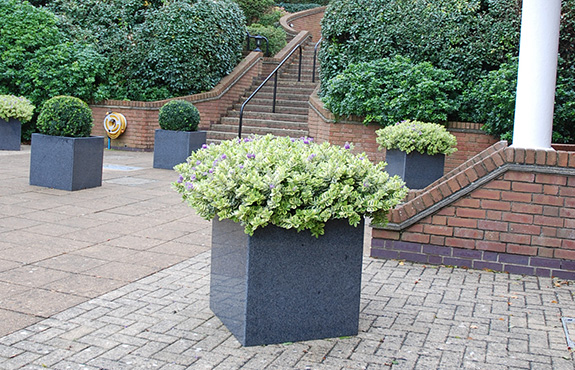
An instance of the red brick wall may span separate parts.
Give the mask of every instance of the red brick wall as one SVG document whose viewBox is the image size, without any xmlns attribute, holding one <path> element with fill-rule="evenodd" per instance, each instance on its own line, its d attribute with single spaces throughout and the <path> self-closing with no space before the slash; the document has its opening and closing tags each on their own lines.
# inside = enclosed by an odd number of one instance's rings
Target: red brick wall
<svg viewBox="0 0 575 370">
<path fill-rule="evenodd" d="M 575 277 L 575 204 L 575 152 L 544 150 L 528 150 L 507 147 L 505 142 L 500 142 L 467 162 L 424 190 L 390 213 L 390 225 L 373 229 L 372 256 L 392 258 L 404 258 L 421 262 L 463 266 L 544 276 Z"/>
<path fill-rule="evenodd" d="M 371 160 L 377 162 L 385 160 L 385 150 L 378 150 L 375 131 L 379 129 L 380 125 L 364 125 L 361 118 L 357 117 L 337 121 L 334 115 L 323 107 L 322 103 L 315 92 L 310 98 L 310 105 L 308 121 L 310 136 L 315 138 L 318 142 L 328 141 L 333 144 L 343 145 L 347 142 L 354 142 L 356 152 L 365 152 Z M 494 144 L 498 140 L 480 130 L 481 124 L 454 122 L 450 122 L 447 129 L 456 136 L 458 143 L 458 151 L 452 155 L 446 157 L 445 164 L 445 173 L 449 172 L 483 150 Z"/>
<path fill-rule="evenodd" d="M 314 41 L 315 42 L 319 41 L 321 34 L 321 19 L 323 18 L 326 7 L 318 7 L 320 8 L 315 8 L 296 13 L 286 15 L 280 19 L 280 24 L 289 35 L 295 35 L 302 31 L 309 31 L 311 34 Z"/>
<path fill-rule="evenodd" d="M 169 100 L 148 102 L 107 100 L 96 104 L 91 104 L 94 120 L 93 135 L 106 136 L 103 124 L 106 113 L 111 111 L 121 113 L 126 117 L 127 129 L 118 139 L 112 140 L 112 147 L 117 148 L 140 150 L 153 150 L 154 130 L 159 129 L 158 118 L 159 109 Z M 208 92 L 177 98 L 190 101 L 199 109 L 201 118 L 199 130 L 208 130 L 212 124 L 216 123 L 239 98 L 251 87 L 253 80 L 261 74 L 262 68 L 262 53 L 252 52 L 227 76 L 223 78 L 215 88 Z"/>
</svg>

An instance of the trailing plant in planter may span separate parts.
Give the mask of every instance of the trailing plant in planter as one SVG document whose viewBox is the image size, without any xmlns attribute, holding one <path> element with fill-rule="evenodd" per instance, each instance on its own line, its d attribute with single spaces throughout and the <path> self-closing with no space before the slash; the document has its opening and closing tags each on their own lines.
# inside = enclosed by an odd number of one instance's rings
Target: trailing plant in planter
<svg viewBox="0 0 575 370">
<path fill-rule="evenodd" d="M 39 132 L 46 135 L 72 137 L 89 137 L 91 133 L 93 122 L 92 112 L 87 103 L 78 98 L 70 96 L 57 96 L 50 99 L 43 104 L 38 120 L 37 127 Z"/>
<path fill-rule="evenodd" d="M 393 175 L 399 175 L 406 183 L 409 188 L 418 189 L 424 188 L 442 176 L 444 171 L 444 157 L 455 152 L 457 143 L 455 136 L 450 133 L 441 124 L 406 120 L 376 131 L 377 136 L 376 141 L 380 145 L 380 149 L 385 148 L 386 152 L 387 171 Z"/>
<path fill-rule="evenodd" d="M 455 136 L 448 132 L 444 126 L 440 124 L 425 122 L 406 120 L 376 131 L 377 136 L 376 141 L 380 146 L 380 148 L 395 149 L 406 152 L 408 154 L 415 150 L 420 153 L 429 155 L 442 154 L 448 155 L 457 151 L 456 147 L 457 143 Z"/>
<path fill-rule="evenodd" d="M 28 99 L 23 97 L 18 97 L 11 95 L 0 95 L 0 150 L 20 150 L 21 133 L 22 129 L 22 123 L 30 121 L 33 115 L 34 107 Z"/>
<path fill-rule="evenodd" d="M 162 129 L 176 131 L 197 131 L 200 120 L 200 114 L 197 108 L 190 102 L 183 100 L 172 100 L 161 107 L 159 111 L 159 124 Z"/>
<path fill-rule="evenodd" d="M 206 141 L 207 131 L 197 131 L 200 121 L 200 113 L 196 107 L 190 102 L 182 100 L 173 100 L 168 102 L 160 108 L 158 118 L 161 129 L 155 131 L 154 146 L 154 168 L 172 169 L 175 165 L 185 162 L 186 158 L 194 151 L 199 149 Z"/>
<path fill-rule="evenodd" d="M 181 176 L 174 187 L 199 215 L 209 220 L 215 217 L 241 223 L 245 228 L 245 233 L 252 235 L 256 229 L 271 224 L 285 229 L 308 230 L 317 237 L 323 234 L 326 221 L 333 219 L 348 219 L 351 225 L 357 225 L 365 215 L 373 218 L 375 222 L 384 223 L 387 211 L 399 203 L 406 195 L 407 191 L 399 178 L 389 176 L 384 170 L 384 164 L 373 164 L 362 154 L 352 154 L 350 144 L 343 148 L 326 143 L 317 144 L 308 138 L 293 139 L 268 135 L 225 141 L 218 145 L 207 146 L 191 155 L 187 162 L 175 167 Z"/>
<path fill-rule="evenodd" d="M 19 97 L 11 95 L 0 95 L 0 119 L 7 121 L 12 118 L 17 120 L 23 123 L 30 121 L 33 115 L 34 105 L 27 98 L 23 97 Z"/>
<path fill-rule="evenodd" d="M 56 96 L 46 101 L 42 106 L 37 125 L 39 133 L 32 134 L 30 168 L 30 184 L 70 191 L 101 186 L 102 178 L 104 140 L 103 136 L 90 136 L 93 123 L 92 112 L 86 103 L 78 98 L 70 96 Z"/>
</svg>

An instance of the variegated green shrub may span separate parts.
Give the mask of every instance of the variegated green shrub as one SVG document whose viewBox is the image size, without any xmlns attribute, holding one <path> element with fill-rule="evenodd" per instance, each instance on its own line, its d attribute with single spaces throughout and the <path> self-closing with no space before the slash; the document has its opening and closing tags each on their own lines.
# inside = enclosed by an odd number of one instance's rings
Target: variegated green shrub
<svg viewBox="0 0 575 370">
<path fill-rule="evenodd" d="M 440 124 L 416 121 L 406 120 L 376 131 L 377 136 L 376 141 L 380 146 L 380 149 L 397 149 L 405 152 L 409 154 L 414 150 L 422 154 L 426 154 L 430 155 L 441 154 L 449 155 L 457 151 L 457 140 L 455 136 L 448 132 L 444 126 Z"/>
<path fill-rule="evenodd" d="M 34 105 L 28 99 L 24 97 L 18 97 L 11 95 L 0 95 L 0 118 L 7 121 L 11 118 L 17 119 L 22 123 L 28 122 L 32 118 L 34 109 Z"/>
<path fill-rule="evenodd" d="M 351 225 L 357 225 L 365 214 L 379 224 L 385 224 L 387 211 L 402 201 L 408 191 L 399 177 L 390 177 L 384 170 L 385 163 L 372 164 L 364 154 L 353 154 L 351 145 L 346 144 L 344 148 L 327 143 L 317 144 L 308 138 L 293 139 L 268 135 L 226 141 L 216 145 L 206 146 L 191 155 L 187 162 L 174 167 L 181 174 L 174 186 L 186 202 L 197 211 L 199 215 L 209 220 L 217 216 L 221 219 L 230 219 L 243 225 L 246 233 L 252 235 L 257 228 L 271 224 L 287 229 L 294 228 L 299 231 L 307 229 L 316 237 L 324 233 L 325 222 L 331 219 L 348 219 Z"/>
</svg>

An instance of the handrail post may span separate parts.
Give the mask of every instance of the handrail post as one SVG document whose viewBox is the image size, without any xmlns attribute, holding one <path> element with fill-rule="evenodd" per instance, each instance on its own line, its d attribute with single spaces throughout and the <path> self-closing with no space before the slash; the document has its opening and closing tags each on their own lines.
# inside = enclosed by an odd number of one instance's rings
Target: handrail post
<svg viewBox="0 0 575 370">
<path fill-rule="evenodd" d="M 276 104 L 277 88 L 277 81 L 278 77 L 276 76 L 278 75 L 277 70 L 274 75 L 274 83 L 273 100 L 272 109 L 272 113 L 275 113 Z"/>
<path fill-rule="evenodd" d="M 321 42 L 323 37 L 320 37 L 320 38 L 314 47 L 313 65 L 312 72 L 312 83 L 315 83 L 316 65 L 317 53 L 318 46 L 319 46 Z"/>
<path fill-rule="evenodd" d="M 299 46 L 299 60 L 298 77 L 298 82 L 301 82 L 301 78 L 302 62 L 302 47 L 300 43 Z"/>
<path fill-rule="evenodd" d="M 245 105 L 243 104 L 240 109 L 239 122 L 238 132 L 238 136 L 241 140 L 242 127 L 243 115 L 244 107 Z"/>
</svg>

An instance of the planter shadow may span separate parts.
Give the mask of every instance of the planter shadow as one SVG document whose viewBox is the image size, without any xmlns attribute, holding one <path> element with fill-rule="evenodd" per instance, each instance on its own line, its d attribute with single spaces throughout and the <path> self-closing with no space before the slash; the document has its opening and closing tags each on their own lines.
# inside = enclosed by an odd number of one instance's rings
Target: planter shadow
<svg viewBox="0 0 575 370">
<path fill-rule="evenodd" d="M 213 223 L 210 300 L 210 308 L 243 346 L 250 346 L 357 335 L 358 331 L 362 266 L 364 222 L 356 227 L 350 226 L 347 220 L 331 220 L 327 222 L 324 235 L 316 238 L 308 231 L 289 230 L 270 225 L 255 231 L 253 236 L 245 235 L 243 226 L 228 220 L 219 221 L 215 219 Z"/>
<path fill-rule="evenodd" d="M 104 138 L 100 136 L 84 137 L 77 138 L 36 134 L 32 134 L 29 184 L 33 185 L 71 191 L 101 186 L 102 181 Z"/>
</svg>

